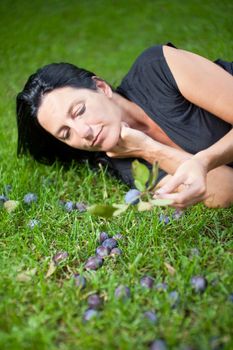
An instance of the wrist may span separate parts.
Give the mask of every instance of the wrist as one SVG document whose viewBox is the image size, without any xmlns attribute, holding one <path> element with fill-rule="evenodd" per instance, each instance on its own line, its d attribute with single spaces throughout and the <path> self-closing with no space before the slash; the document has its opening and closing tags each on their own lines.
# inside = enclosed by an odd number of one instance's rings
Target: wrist
<svg viewBox="0 0 233 350">
<path fill-rule="evenodd" d="M 208 172 L 213 168 L 215 167 L 212 165 L 211 158 L 207 153 L 205 150 L 203 151 L 201 151 L 197 153 L 193 156 L 193 159 L 198 161 L 202 165 L 206 172 Z"/>
<path fill-rule="evenodd" d="M 158 162 L 162 169 L 164 163 L 170 162 L 171 166 L 172 172 L 174 172 L 176 167 L 192 157 L 193 155 L 183 150 L 172 147 L 161 143 L 150 138 L 148 138 L 145 149 L 145 150 L 142 151 L 146 158 L 145 159 L 151 163 Z M 173 167 L 172 165 L 174 162 L 175 166 Z"/>
</svg>

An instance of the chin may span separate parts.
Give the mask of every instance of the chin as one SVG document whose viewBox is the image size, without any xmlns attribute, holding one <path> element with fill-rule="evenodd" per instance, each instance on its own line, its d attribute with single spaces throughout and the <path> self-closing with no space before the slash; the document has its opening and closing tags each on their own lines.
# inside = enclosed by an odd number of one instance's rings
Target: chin
<svg viewBox="0 0 233 350">
<path fill-rule="evenodd" d="M 114 148 L 117 144 L 119 140 L 120 134 L 120 129 L 118 134 L 117 132 L 116 134 L 116 130 L 114 133 L 109 133 L 107 137 L 103 140 L 101 147 L 101 150 L 105 152 L 107 152 Z"/>
<path fill-rule="evenodd" d="M 117 145 L 119 138 L 120 137 L 115 137 L 117 138 L 114 138 L 107 140 L 104 141 L 101 148 L 102 148 L 103 151 L 107 152 L 114 148 L 116 145 L 117 147 Z"/>
</svg>

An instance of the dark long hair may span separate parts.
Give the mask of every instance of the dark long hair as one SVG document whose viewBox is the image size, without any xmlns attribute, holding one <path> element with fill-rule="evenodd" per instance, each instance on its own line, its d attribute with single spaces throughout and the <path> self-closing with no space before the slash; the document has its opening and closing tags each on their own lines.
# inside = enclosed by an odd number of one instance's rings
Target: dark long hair
<svg viewBox="0 0 233 350">
<path fill-rule="evenodd" d="M 76 88 L 87 88 L 93 90 L 97 90 L 95 82 L 92 78 L 96 74 L 68 63 L 52 63 L 41 68 L 34 74 L 30 76 L 22 91 L 17 96 L 17 106 L 16 110 L 17 114 L 18 138 L 17 155 L 19 156 L 28 153 L 39 162 L 50 165 L 57 160 L 63 163 L 69 164 L 73 159 L 81 161 L 87 159 L 92 161 L 96 158 L 97 154 L 92 154 L 94 153 L 75 149 L 58 140 L 41 127 L 37 119 L 37 113 L 40 106 L 43 94 L 58 88 L 68 86 Z"/>
<path fill-rule="evenodd" d="M 73 160 L 80 162 L 87 160 L 91 166 L 95 166 L 99 163 L 107 165 L 110 172 L 131 186 L 133 183 L 131 172 L 131 159 L 112 159 L 106 156 L 105 152 L 90 152 L 76 149 L 71 147 L 60 141 L 50 134 L 40 126 L 37 117 L 38 109 L 41 103 L 43 94 L 58 88 L 64 87 L 85 88 L 93 90 L 97 90 L 95 82 L 92 77 L 96 75 L 92 72 L 68 63 L 52 63 L 41 68 L 34 74 L 30 76 L 23 89 L 17 96 L 16 103 L 17 105 L 16 110 L 17 116 L 18 138 L 17 153 L 18 157 L 24 154 L 29 154 L 37 161 L 44 164 L 50 165 L 57 161 L 67 165 L 71 164 Z M 116 90 L 111 86 L 114 91 Z"/>
</svg>

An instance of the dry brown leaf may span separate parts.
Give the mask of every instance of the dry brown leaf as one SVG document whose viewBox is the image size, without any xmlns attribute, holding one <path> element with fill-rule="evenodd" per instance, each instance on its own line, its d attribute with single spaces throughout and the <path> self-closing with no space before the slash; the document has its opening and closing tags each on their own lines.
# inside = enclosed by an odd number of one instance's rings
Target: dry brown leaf
<svg viewBox="0 0 233 350">
<path fill-rule="evenodd" d="M 50 262 L 50 264 L 48 270 L 45 277 L 47 278 L 51 276 L 56 270 L 57 267 L 53 260 Z"/>
<path fill-rule="evenodd" d="M 164 262 L 164 264 L 167 269 L 169 274 L 173 276 L 176 272 L 177 271 L 173 268 L 175 267 L 173 267 L 168 263 Z"/>
<path fill-rule="evenodd" d="M 30 281 L 35 274 L 36 274 L 37 268 L 32 268 L 34 269 L 24 271 L 19 273 L 16 277 L 16 280 L 20 282 L 26 282 Z"/>
</svg>

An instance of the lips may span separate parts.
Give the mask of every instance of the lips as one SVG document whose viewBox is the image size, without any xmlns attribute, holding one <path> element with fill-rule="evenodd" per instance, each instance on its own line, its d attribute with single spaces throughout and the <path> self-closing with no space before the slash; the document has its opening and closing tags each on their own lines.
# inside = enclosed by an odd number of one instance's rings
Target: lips
<svg viewBox="0 0 233 350">
<path fill-rule="evenodd" d="M 101 132 L 103 128 L 102 126 L 100 130 L 94 139 L 91 145 L 91 146 L 95 146 L 98 145 L 99 137 Z"/>
</svg>

